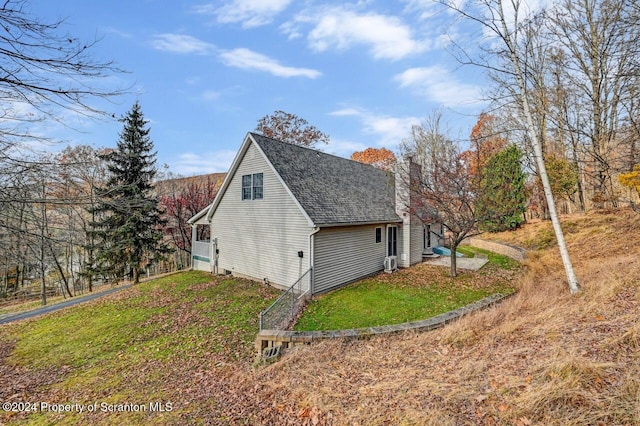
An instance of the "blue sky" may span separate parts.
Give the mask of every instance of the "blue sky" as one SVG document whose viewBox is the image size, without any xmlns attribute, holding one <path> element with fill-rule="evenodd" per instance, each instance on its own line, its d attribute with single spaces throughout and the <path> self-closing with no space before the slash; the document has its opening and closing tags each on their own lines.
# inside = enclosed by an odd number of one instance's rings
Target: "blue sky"
<svg viewBox="0 0 640 426">
<path fill-rule="evenodd" d="M 467 137 L 478 115 L 486 105 L 482 100 L 483 75 L 479 69 L 459 66 L 449 52 L 449 41 L 463 36 L 455 17 L 426 0 L 370 1 L 261 0 L 195 1 L 116 0 L 97 2 L 82 0 L 31 0 L 30 9 L 41 19 L 66 18 L 65 30 L 83 39 L 101 38 L 94 50 L 95 59 L 112 60 L 129 72 L 116 77 L 120 86 L 131 87 L 131 93 L 104 107 L 120 117 L 138 98 L 150 126 L 160 165 L 167 164 L 172 172 L 188 176 L 204 173 L 226 171 L 246 133 L 254 129 L 259 118 L 280 109 L 296 114 L 330 135 L 332 143 L 320 149 L 344 157 L 367 147 L 384 147 L 394 150 L 413 124 L 418 124 L 435 109 L 443 110 L 447 122 L 461 138 Z M 51 126 L 48 134 L 72 144 L 91 144 L 97 146 L 115 146 L 122 124 L 69 118 L 70 125 L 82 132 Z M 481 36 L 481 32 L 463 34 L 465 38 Z"/>
</svg>

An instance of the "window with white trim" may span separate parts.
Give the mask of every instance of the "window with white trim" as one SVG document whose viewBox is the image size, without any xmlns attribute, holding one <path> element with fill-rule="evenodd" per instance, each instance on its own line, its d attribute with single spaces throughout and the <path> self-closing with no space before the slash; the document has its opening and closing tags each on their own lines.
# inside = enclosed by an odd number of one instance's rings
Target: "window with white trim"
<svg viewBox="0 0 640 426">
<path fill-rule="evenodd" d="M 250 200 L 263 199 L 263 173 L 255 173 L 257 174 L 242 175 L 242 200 Z"/>
<path fill-rule="evenodd" d="M 252 193 L 253 199 L 263 199 L 263 173 L 252 174 L 253 181 L 252 184 Z"/>
</svg>

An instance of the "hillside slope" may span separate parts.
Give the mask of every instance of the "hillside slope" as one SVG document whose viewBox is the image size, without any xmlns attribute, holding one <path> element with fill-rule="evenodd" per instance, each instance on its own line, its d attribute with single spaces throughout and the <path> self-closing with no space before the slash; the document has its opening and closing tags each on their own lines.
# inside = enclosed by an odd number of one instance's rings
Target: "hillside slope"
<svg viewBox="0 0 640 426">
<path fill-rule="evenodd" d="M 271 401 L 275 409 L 286 410 L 284 401 L 298 401 L 298 418 L 330 424 L 423 424 L 442 425 L 475 424 L 555 425 L 640 424 L 640 220 L 631 210 L 564 218 L 566 237 L 583 291 L 577 296 L 570 296 L 557 250 L 549 239 L 552 235 L 550 223 L 527 224 L 521 231 L 492 237 L 529 247 L 528 271 L 515 297 L 490 310 L 476 314 L 436 332 L 375 338 L 369 340 L 325 342 L 296 350 L 274 365 L 257 370 L 243 392 L 252 399 Z"/>
<path fill-rule="evenodd" d="M 584 291 L 570 296 L 549 222 L 531 223 L 518 232 L 486 236 L 529 247 L 531 251 L 516 295 L 489 310 L 478 312 L 437 331 L 374 337 L 368 339 L 325 341 L 291 350 L 276 363 L 254 367 L 252 363 L 257 316 L 278 295 L 273 289 L 251 282 L 197 272 L 182 273 L 149 282 L 68 310 L 0 327 L 0 399 L 4 402 L 42 402 L 64 404 L 130 404 L 171 403 L 171 411 L 124 412 L 25 412 L 17 409 L 0 412 L 0 424 L 235 424 L 417 425 L 640 425 L 640 216 L 628 210 L 563 218 L 569 248 Z"/>
</svg>

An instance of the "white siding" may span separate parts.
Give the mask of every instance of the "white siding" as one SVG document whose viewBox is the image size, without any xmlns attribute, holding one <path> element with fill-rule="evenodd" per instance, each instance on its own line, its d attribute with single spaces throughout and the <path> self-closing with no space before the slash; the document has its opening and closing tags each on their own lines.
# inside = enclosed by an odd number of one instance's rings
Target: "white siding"
<svg viewBox="0 0 640 426">
<path fill-rule="evenodd" d="M 345 227 L 324 228 L 314 236 L 315 255 L 314 264 L 314 293 L 324 292 L 344 284 L 374 273 L 383 270 L 386 247 L 386 225 L 365 225 Z M 375 242 L 375 227 L 382 227 L 382 240 L 379 244 Z"/>
<path fill-rule="evenodd" d="M 411 228 L 409 224 L 404 224 L 398 228 L 398 267 L 406 268 L 410 266 L 409 260 L 410 258 L 410 244 L 411 240 L 410 229 Z"/>
<path fill-rule="evenodd" d="M 422 257 L 424 242 L 424 236 L 423 225 L 421 221 L 412 217 L 412 221 L 410 229 L 410 262 L 412 265 L 419 262 L 422 262 Z"/>
<path fill-rule="evenodd" d="M 405 217 L 404 224 L 399 228 L 398 255 L 398 266 L 405 268 L 422 261 L 423 241 L 423 224 L 418 220 L 412 217 L 411 224 Z"/>
<path fill-rule="evenodd" d="M 255 145 L 251 144 L 248 148 L 220 202 L 212 218 L 212 239 L 217 238 L 219 253 L 219 272 L 227 271 L 260 280 L 266 278 L 273 284 L 287 287 L 293 284 L 309 267 L 311 257 L 309 251 L 309 236 L 312 230 L 301 211 Z M 264 198 L 260 200 L 241 200 L 242 175 L 263 173 Z M 303 252 L 303 258 L 298 257 L 299 250 Z"/>
<path fill-rule="evenodd" d="M 208 223 L 207 216 L 205 213 L 204 215 L 197 220 L 198 221 L 193 222 L 194 225 L 207 225 Z"/>
</svg>

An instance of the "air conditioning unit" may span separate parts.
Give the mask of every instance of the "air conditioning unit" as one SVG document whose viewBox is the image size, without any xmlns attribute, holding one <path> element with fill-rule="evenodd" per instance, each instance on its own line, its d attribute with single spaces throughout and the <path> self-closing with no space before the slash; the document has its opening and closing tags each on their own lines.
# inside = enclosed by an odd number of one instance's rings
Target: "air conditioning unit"
<svg viewBox="0 0 640 426">
<path fill-rule="evenodd" d="M 395 256 L 386 256 L 384 262 L 384 271 L 388 273 L 392 273 L 393 271 L 397 270 L 397 257 Z"/>
</svg>

